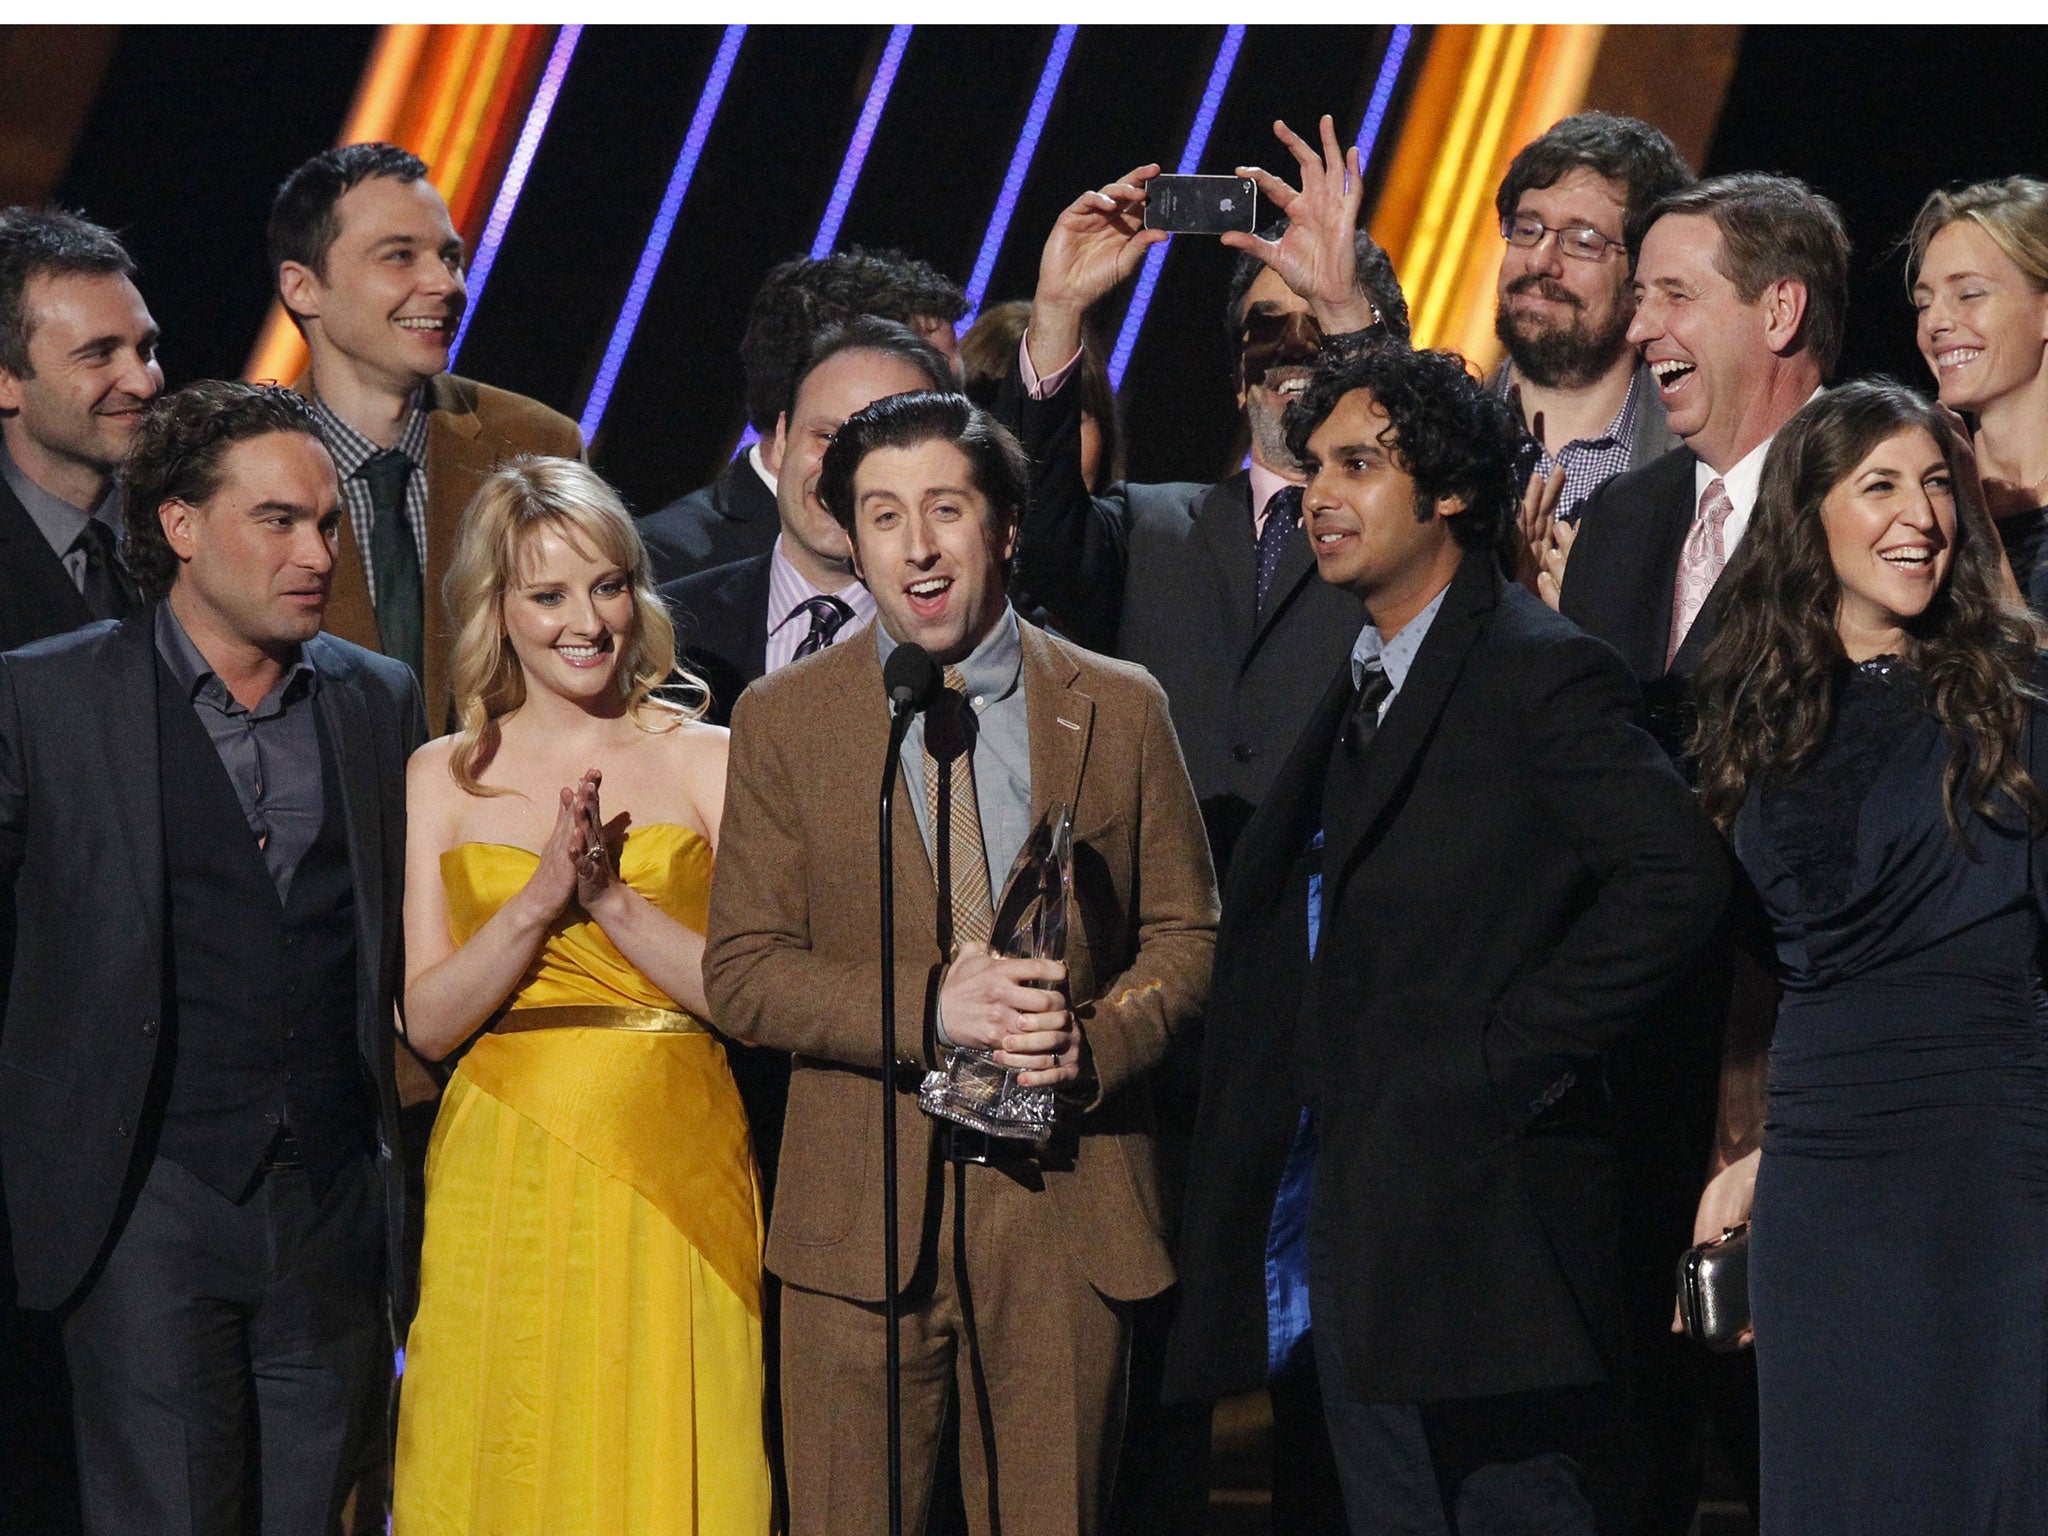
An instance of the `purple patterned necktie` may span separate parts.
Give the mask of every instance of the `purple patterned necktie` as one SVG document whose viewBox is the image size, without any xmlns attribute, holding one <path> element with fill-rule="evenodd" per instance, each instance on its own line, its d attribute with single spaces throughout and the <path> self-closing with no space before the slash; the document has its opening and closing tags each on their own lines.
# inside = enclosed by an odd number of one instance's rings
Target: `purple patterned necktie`
<svg viewBox="0 0 2048 1536">
<path fill-rule="evenodd" d="M 832 645 L 841 627 L 855 615 L 849 604 L 834 596 L 822 595 L 804 600 L 791 610 L 790 618 L 799 613 L 807 613 L 811 620 L 811 627 L 796 649 L 793 659 L 804 658 Z"/>
<path fill-rule="evenodd" d="M 1274 493 L 1267 504 L 1265 519 L 1257 541 L 1255 604 L 1257 611 L 1263 612 L 1282 551 L 1301 520 L 1304 491 L 1301 486 L 1287 485 Z"/>
<path fill-rule="evenodd" d="M 1674 586 L 1672 617 L 1665 664 L 1667 672 L 1726 563 L 1725 526 L 1734 509 L 1723 480 L 1717 476 L 1705 487 L 1682 550 Z"/>
</svg>

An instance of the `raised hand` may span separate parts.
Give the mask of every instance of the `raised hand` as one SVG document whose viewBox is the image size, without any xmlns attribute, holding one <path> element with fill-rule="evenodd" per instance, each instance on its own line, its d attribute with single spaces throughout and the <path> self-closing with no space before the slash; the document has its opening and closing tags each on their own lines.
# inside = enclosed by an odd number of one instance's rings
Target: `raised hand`
<svg viewBox="0 0 2048 1536">
<path fill-rule="evenodd" d="M 1518 514 L 1517 579 L 1533 594 L 1541 597 L 1540 582 L 1545 560 L 1556 541 L 1558 529 L 1555 513 L 1565 485 L 1565 470 L 1558 465 L 1547 479 L 1539 473 L 1532 473 Z"/>
<path fill-rule="evenodd" d="M 1239 167 L 1238 174 L 1252 178 L 1275 212 L 1290 219 L 1289 227 L 1278 241 L 1267 241 L 1237 230 L 1220 236 L 1223 245 L 1253 254 L 1275 270 L 1292 291 L 1307 301 L 1326 335 L 1369 329 L 1380 317 L 1356 289 L 1355 236 L 1363 192 L 1357 148 L 1340 148 L 1331 116 L 1320 118 L 1320 154 L 1283 122 L 1275 121 L 1274 133 L 1293 155 L 1301 175 L 1300 189 L 1258 167 Z"/>
<path fill-rule="evenodd" d="M 587 911 L 594 912 L 615 883 L 616 869 L 599 805 L 601 771 L 593 768 L 586 771 L 575 792 L 573 804 L 578 818 L 582 850 L 575 861 L 577 902 Z"/>
<path fill-rule="evenodd" d="M 1044 377 L 1064 366 L 1080 348 L 1081 326 L 1086 311 L 1136 270 L 1148 248 L 1168 238 L 1167 232 L 1143 228 L 1146 185 L 1161 169 L 1154 163 L 1135 168 L 1120 180 L 1080 195 L 1059 214 L 1043 248 L 1029 331 L 1033 367 Z"/>
</svg>

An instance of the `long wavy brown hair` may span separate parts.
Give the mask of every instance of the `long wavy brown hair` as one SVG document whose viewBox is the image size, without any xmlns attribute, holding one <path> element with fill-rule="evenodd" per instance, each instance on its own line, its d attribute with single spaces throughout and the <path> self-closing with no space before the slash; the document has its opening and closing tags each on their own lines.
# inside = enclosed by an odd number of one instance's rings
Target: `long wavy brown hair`
<svg viewBox="0 0 2048 1536">
<path fill-rule="evenodd" d="M 610 485 L 578 460 L 523 455 L 506 463 L 483 481 L 466 510 L 444 587 L 445 599 L 458 627 L 449 666 L 460 732 L 450 758 L 450 773 L 466 792 L 479 795 L 502 793 L 478 780 L 499 747 L 499 719 L 525 702 L 525 675 L 505 631 L 503 612 L 507 594 L 518 582 L 523 555 L 534 532 L 551 527 L 577 546 L 594 550 L 628 573 L 634 612 L 633 630 L 622 647 L 615 677 L 628 714 L 645 730 L 662 731 L 701 717 L 709 705 L 709 691 L 701 680 L 677 666 L 673 623 L 652 585 L 651 563 L 631 516 Z M 688 705 L 661 696 L 656 690 L 674 687 L 694 698 Z"/>
<path fill-rule="evenodd" d="M 1719 626 L 1693 681 L 1699 716 L 1694 742 L 1703 808 L 1725 831 L 1753 783 L 1768 775 L 1796 770 L 1820 748 L 1829 728 L 1835 667 L 1845 656 L 1836 625 L 1842 594 L 1822 518 L 1822 501 L 1882 442 L 1906 430 L 1923 430 L 1940 446 L 1956 488 L 1956 540 L 1945 582 L 1925 611 L 1907 625 L 1909 663 L 1919 675 L 1925 705 L 1943 724 L 1953 746 L 1942 784 L 1950 830 L 1962 841 L 1959 798 L 1987 819 L 1998 819 L 2000 798 L 2038 829 L 2048 817 L 2048 803 L 2021 760 L 2021 740 L 2035 700 L 2036 629 L 2024 610 L 2005 596 L 1997 532 L 1981 503 L 1966 493 L 1965 452 L 1945 418 L 1919 395 L 1891 381 L 1857 381 L 1815 397 L 1778 433 L 1767 456 L 1755 509 L 1729 574 L 1730 592 Z"/>
</svg>

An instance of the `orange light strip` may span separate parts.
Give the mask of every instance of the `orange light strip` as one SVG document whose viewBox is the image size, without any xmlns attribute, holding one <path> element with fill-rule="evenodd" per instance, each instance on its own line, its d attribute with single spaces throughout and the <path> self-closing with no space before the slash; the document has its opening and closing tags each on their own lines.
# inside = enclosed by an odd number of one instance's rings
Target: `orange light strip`
<svg viewBox="0 0 2048 1536">
<path fill-rule="evenodd" d="M 448 203 L 457 230 L 473 244 L 531 99 L 555 27 L 520 25 L 403 25 L 383 26 L 373 48 L 337 144 L 387 141 L 409 149 L 428 163 L 430 180 Z M 280 306 L 273 302 L 244 373 L 250 379 L 294 380 L 305 370 L 305 345 Z"/>
<path fill-rule="evenodd" d="M 1374 237 L 1389 251 L 1408 297 L 1416 345 L 1454 348 L 1482 368 L 1491 369 L 1500 354 L 1493 333 L 1493 295 L 1500 251 L 1492 198 L 1509 161 L 1524 144 L 1582 105 L 1604 29 L 1597 25 L 1491 25 L 1437 27 L 1373 224 Z"/>
</svg>

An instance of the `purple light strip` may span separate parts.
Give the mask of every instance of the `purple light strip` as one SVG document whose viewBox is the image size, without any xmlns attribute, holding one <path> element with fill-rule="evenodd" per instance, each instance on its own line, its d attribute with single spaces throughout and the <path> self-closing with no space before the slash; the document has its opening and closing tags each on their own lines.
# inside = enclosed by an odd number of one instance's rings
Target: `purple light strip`
<svg viewBox="0 0 2048 1536">
<path fill-rule="evenodd" d="M 968 311 L 958 325 L 963 332 L 972 325 L 980 309 L 1072 47 L 1078 27 L 1070 23 L 1058 27 L 978 255 L 966 292 Z"/>
<path fill-rule="evenodd" d="M 580 425 L 586 443 L 593 437 L 604 414 L 684 200 L 747 29 L 745 24 L 727 25 L 677 159 L 582 414 Z"/>
<path fill-rule="evenodd" d="M 1241 24 L 1228 26 L 1175 173 L 1183 175 L 1195 175 L 1236 61 L 1246 28 Z M 1112 389 L 1119 389 L 1145 319 L 1171 239 L 1154 245 L 1148 252 L 1110 358 L 1108 368 Z"/>
<path fill-rule="evenodd" d="M 451 368 L 464 341 L 533 162 L 582 31 L 581 23 L 561 26 L 543 73 L 468 270 L 467 304 L 448 354 Z"/>
<path fill-rule="evenodd" d="M 1393 27 L 1374 87 L 1356 139 L 1362 175 L 1368 168 L 1412 38 L 1413 26 L 1404 24 Z"/>
<path fill-rule="evenodd" d="M 884 47 L 822 221 L 809 253 L 813 260 L 829 255 L 834 247 L 913 28 L 910 24 L 893 25 Z"/>
</svg>

